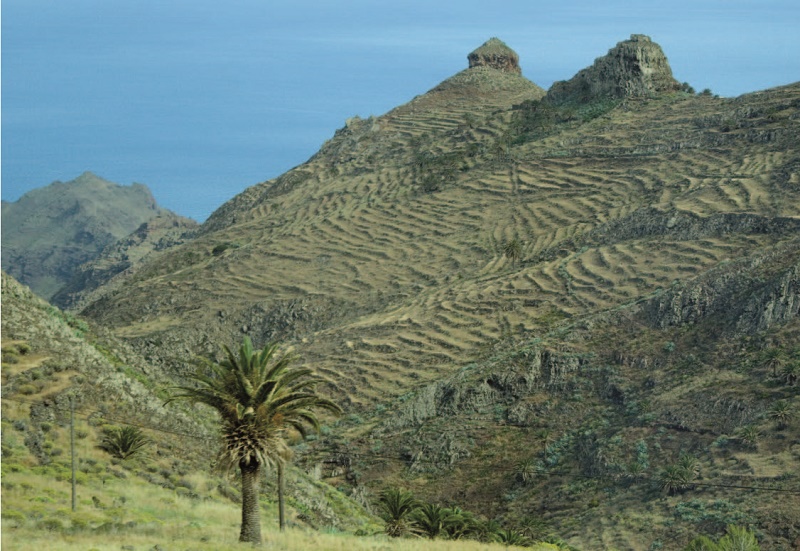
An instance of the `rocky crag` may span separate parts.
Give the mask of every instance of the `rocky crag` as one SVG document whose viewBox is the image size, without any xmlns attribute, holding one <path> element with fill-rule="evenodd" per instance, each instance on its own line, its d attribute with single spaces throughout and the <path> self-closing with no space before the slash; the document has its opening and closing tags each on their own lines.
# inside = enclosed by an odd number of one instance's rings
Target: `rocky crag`
<svg viewBox="0 0 800 551">
<path fill-rule="evenodd" d="M 489 67 L 504 72 L 516 74 L 523 74 L 519 65 L 519 56 L 509 47 L 503 42 L 497 38 L 492 38 L 468 55 L 469 68 L 482 67 Z"/>
<path fill-rule="evenodd" d="M 604 56 L 596 59 L 592 66 L 582 70 L 569 80 L 554 83 L 547 94 L 547 100 L 557 104 L 568 102 L 583 102 L 607 99 L 617 99 L 629 97 L 644 97 L 679 91 L 681 85 L 673 77 L 670 65 L 660 46 L 645 35 L 635 34 L 628 39 L 619 43 Z"/>
</svg>

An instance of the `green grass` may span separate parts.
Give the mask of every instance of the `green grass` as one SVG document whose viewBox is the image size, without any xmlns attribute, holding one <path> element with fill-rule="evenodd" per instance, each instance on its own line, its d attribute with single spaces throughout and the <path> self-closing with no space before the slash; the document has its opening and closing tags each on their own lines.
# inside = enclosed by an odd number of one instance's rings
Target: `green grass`
<svg viewBox="0 0 800 551">
<path fill-rule="evenodd" d="M 221 550 L 242 548 L 237 542 L 241 507 L 225 499 L 205 493 L 202 498 L 185 497 L 179 492 L 127 479 L 90 477 L 78 485 L 76 512 L 70 511 L 70 483 L 20 466 L 6 471 L 3 477 L 3 515 L 2 548 L 8 550 L 48 549 L 53 551 L 99 549 L 118 550 L 123 546 L 150 549 L 157 545 L 165 549 Z M 287 550 L 399 550 L 426 549 L 448 551 L 506 548 L 500 545 L 490 545 L 467 541 L 449 542 L 430 542 L 426 540 L 393 540 L 383 535 L 357 536 L 331 529 L 318 531 L 293 525 L 284 534 L 277 530 L 277 511 L 275 503 L 262 497 L 261 509 L 264 546 Z M 534 549 L 555 549 L 544 545 Z M 371 531 L 376 532 L 380 529 L 374 525 Z"/>
</svg>

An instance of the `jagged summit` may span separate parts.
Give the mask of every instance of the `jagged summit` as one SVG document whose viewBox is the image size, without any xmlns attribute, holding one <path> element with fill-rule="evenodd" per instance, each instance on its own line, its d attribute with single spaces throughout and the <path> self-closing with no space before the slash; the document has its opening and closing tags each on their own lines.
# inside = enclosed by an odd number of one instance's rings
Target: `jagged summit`
<svg viewBox="0 0 800 551">
<path fill-rule="evenodd" d="M 469 68 L 480 67 L 490 67 L 501 71 L 510 73 L 521 74 L 521 69 L 519 65 L 519 55 L 498 38 L 493 37 L 468 55 Z"/>
<path fill-rule="evenodd" d="M 562 103 L 566 101 L 585 101 L 594 99 L 645 96 L 674 91 L 680 89 L 680 83 L 673 78 L 669 63 L 660 46 L 648 36 L 640 34 L 632 34 L 630 39 L 620 42 L 603 57 L 597 58 L 593 65 L 580 71 L 571 80 L 555 82 L 545 97 L 554 103 Z"/>
</svg>

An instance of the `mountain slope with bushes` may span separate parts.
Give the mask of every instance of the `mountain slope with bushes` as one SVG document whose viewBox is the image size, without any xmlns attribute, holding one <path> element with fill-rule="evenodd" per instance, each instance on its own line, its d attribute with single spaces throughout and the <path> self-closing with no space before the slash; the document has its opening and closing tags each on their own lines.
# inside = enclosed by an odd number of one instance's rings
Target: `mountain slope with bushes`
<svg viewBox="0 0 800 551">
<path fill-rule="evenodd" d="M 580 548 L 680 549 L 699 533 L 721 538 L 727 524 L 750 526 L 768 549 L 791 549 L 798 540 L 798 378 L 800 347 L 797 330 L 800 199 L 800 83 L 725 99 L 678 82 L 658 44 L 635 34 L 572 78 L 545 91 L 521 75 L 517 55 L 500 41 L 491 41 L 469 55 L 469 68 L 380 117 L 350 118 L 310 160 L 276 179 L 254 185 L 218 209 L 190 240 L 169 248 L 117 279 L 118 288 L 81 303 L 79 313 L 110 329 L 163 377 L 180 379 L 189 373 L 186 356 L 214 356 L 220 343 L 283 341 L 294 344 L 347 411 L 342 421 L 299 459 L 310 468 L 317 464 L 329 481 L 374 493 L 388 486 L 408 488 L 431 502 L 473 510 L 537 533 L 554 532 Z"/>
</svg>

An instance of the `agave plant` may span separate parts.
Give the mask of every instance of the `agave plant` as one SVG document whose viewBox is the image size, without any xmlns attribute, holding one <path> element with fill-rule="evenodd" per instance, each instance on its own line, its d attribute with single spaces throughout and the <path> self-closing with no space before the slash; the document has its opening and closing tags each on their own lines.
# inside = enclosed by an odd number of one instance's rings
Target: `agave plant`
<svg viewBox="0 0 800 551">
<path fill-rule="evenodd" d="M 125 460 L 140 452 L 150 444 L 150 439 L 146 437 L 142 430 L 137 427 L 128 425 L 120 427 L 110 427 L 106 429 L 100 447 L 114 457 Z"/>
</svg>

